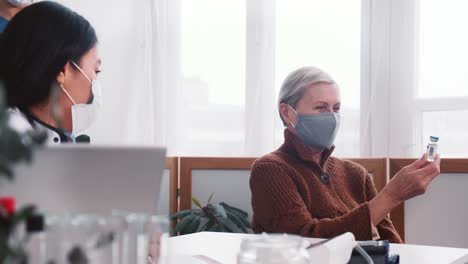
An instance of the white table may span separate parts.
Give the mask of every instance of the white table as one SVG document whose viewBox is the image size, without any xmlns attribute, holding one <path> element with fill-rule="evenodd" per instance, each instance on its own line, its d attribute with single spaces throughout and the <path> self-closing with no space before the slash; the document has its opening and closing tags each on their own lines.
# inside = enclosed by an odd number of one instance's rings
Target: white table
<svg viewBox="0 0 468 264">
<path fill-rule="evenodd" d="M 226 233 L 203 232 L 194 234 L 169 238 L 168 247 L 168 257 L 179 256 L 169 263 L 204 264 L 213 264 L 217 263 L 228 264 L 236 264 L 237 256 L 242 238 L 252 237 L 257 235 L 236 234 Z M 461 264 L 468 263 L 468 249 L 452 248 L 427 246 L 409 245 L 391 244 L 390 249 L 391 253 L 400 255 L 400 264 L 413 264 L 417 263 L 432 264 L 442 264 L 446 263 Z M 203 260 L 199 257 L 195 258 L 191 256 L 206 256 L 209 260 Z M 322 239 L 309 239 L 313 242 L 317 242 Z M 209 262 L 210 259 L 215 260 L 215 262 Z"/>
</svg>

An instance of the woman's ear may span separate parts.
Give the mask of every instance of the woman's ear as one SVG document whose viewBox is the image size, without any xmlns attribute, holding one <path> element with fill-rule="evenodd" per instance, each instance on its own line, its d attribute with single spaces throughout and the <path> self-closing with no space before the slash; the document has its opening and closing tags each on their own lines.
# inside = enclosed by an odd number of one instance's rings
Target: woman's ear
<svg viewBox="0 0 468 264">
<path fill-rule="evenodd" d="M 281 116 L 283 120 L 286 124 L 290 124 L 291 120 L 289 115 L 290 109 L 289 105 L 284 103 L 281 103 L 279 107 L 279 109 Z"/>
<path fill-rule="evenodd" d="M 57 83 L 60 85 L 64 85 L 64 84 L 66 81 L 68 75 L 70 74 L 71 66 L 70 62 L 67 62 L 63 68 L 59 73 L 56 78 Z"/>
<path fill-rule="evenodd" d="M 59 73 L 56 78 L 56 80 L 59 85 L 63 85 L 63 84 L 65 80 L 65 75 L 63 70 L 60 72 Z"/>
</svg>

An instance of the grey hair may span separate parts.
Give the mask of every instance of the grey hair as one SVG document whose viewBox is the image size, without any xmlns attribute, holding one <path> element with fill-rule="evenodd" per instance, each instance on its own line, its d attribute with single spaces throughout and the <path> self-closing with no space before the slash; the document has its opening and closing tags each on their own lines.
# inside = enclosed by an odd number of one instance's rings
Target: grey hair
<svg viewBox="0 0 468 264">
<path fill-rule="evenodd" d="M 329 74 L 320 69 L 316 67 L 310 66 L 306 66 L 298 69 L 292 72 L 287 76 L 282 85 L 280 90 L 278 102 L 278 111 L 281 104 L 284 103 L 290 105 L 294 109 L 296 108 L 297 104 L 304 94 L 305 88 L 311 85 L 319 83 L 335 83 L 335 81 L 331 78 Z M 282 117 L 280 112 L 280 116 L 286 126 L 286 124 Z"/>
</svg>

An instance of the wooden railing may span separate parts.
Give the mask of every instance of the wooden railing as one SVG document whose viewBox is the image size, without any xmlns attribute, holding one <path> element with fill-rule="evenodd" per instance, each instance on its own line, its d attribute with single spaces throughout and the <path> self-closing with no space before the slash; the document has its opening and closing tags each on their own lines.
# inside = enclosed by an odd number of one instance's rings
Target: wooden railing
<svg viewBox="0 0 468 264">
<path fill-rule="evenodd" d="M 170 187 L 169 194 L 169 213 L 171 214 L 176 213 L 179 209 L 178 199 L 179 179 L 179 158 L 177 157 L 169 157 L 167 158 L 166 159 L 166 167 L 169 171 L 169 189 Z"/>
</svg>

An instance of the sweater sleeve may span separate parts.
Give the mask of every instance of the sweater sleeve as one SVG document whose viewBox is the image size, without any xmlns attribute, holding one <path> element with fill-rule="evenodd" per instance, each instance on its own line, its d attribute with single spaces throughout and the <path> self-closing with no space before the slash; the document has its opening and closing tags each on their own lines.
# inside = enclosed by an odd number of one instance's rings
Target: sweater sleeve
<svg viewBox="0 0 468 264">
<path fill-rule="evenodd" d="M 371 218 L 368 203 L 363 204 L 344 215 L 336 218 L 322 218 L 314 217 L 309 211 L 304 201 L 301 196 L 295 183 L 291 177 L 295 177 L 294 173 L 287 168 L 281 166 L 274 162 L 266 161 L 261 161 L 253 165 L 250 181 L 250 186 L 252 194 L 252 203 L 254 214 L 253 227 L 255 232 L 282 233 L 286 233 L 295 234 L 307 237 L 330 238 L 348 232 L 352 232 L 357 240 L 368 240 L 372 239 L 372 229 Z"/>
<path fill-rule="evenodd" d="M 388 240 L 392 243 L 403 243 L 402 239 L 401 238 L 392 223 L 388 215 L 377 225 L 377 229 L 382 240 Z M 366 197 L 367 201 L 371 200 L 377 195 L 377 191 L 375 186 L 370 176 L 366 175 L 365 190 L 366 188 Z"/>
</svg>

